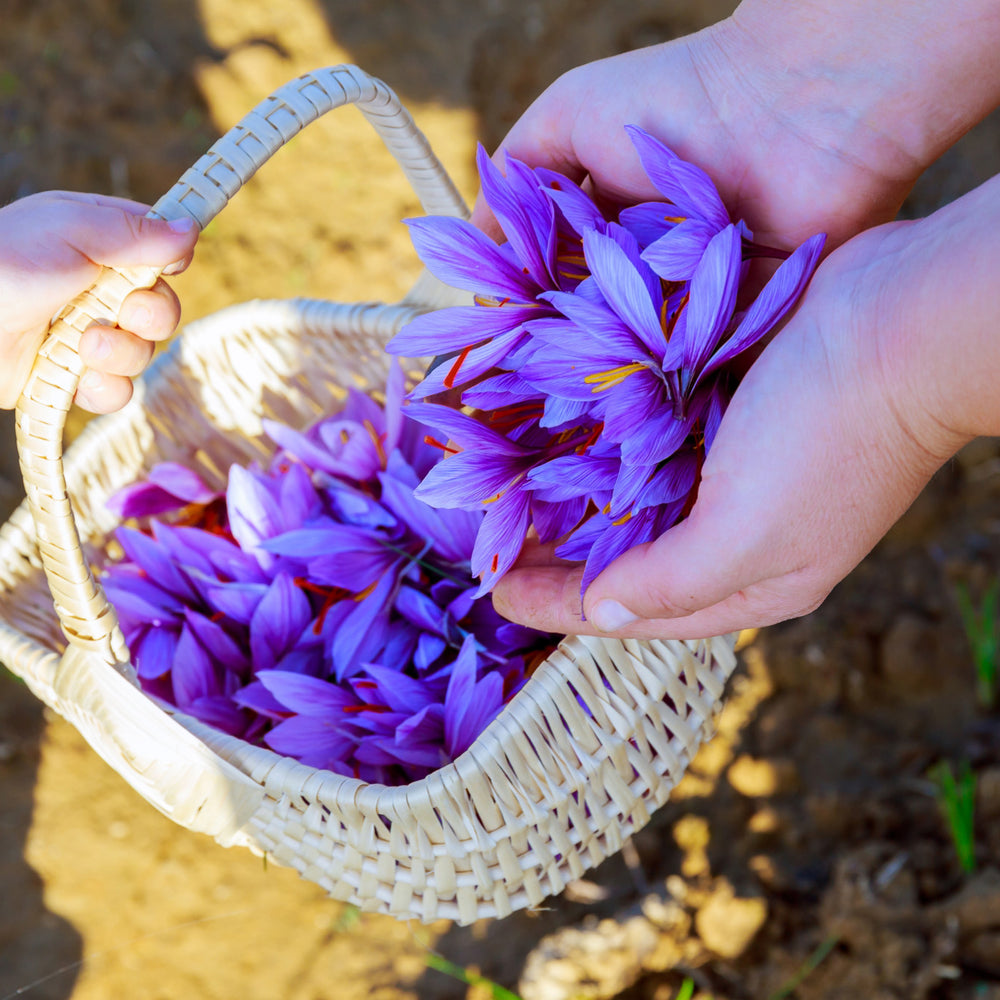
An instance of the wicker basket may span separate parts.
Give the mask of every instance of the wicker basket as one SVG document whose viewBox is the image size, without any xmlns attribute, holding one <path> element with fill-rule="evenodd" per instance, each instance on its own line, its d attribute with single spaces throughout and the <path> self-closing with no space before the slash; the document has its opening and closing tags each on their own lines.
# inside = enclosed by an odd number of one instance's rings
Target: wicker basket
<svg viewBox="0 0 1000 1000">
<path fill-rule="evenodd" d="M 735 661 L 731 636 L 701 641 L 624 641 L 568 636 L 465 755 L 424 779 L 399 788 L 372 785 L 311 768 L 213 730 L 189 717 L 164 711 L 140 691 L 114 612 L 91 572 L 115 523 L 104 501 L 159 460 L 184 461 L 217 486 L 230 464 L 268 457 L 260 420 L 269 416 L 301 427 L 336 409 L 347 385 L 383 386 L 387 365 L 382 345 L 415 314 L 456 300 L 454 293 L 425 275 L 402 303 L 250 302 L 192 324 L 137 385 L 136 398 L 123 412 L 93 421 L 62 460 L 62 432 L 81 370 L 77 347 L 81 333 L 92 321 L 114 320 L 125 294 L 155 282 L 157 271 L 146 268 L 123 272 L 107 269 L 94 287 L 65 309 L 54 322 L 18 408 L 18 444 L 27 498 L 0 532 L 0 658 L 46 703 L 76 726 L 93 748 L 147 800 L 179 824 L 293 867 L 337 898 L 402 918 L 472 920 L 538 904 L 611 854 L 664 802 L 708 732 Z M 306 125 L 330 109 L 353 102 L 365 114 L 400 163 L 429 214 L 467 215 L 462 200 L 392 91 L 353 67 L 343 66 L 308 74 L 278 90 L 217 143 L 152 210 L 159 218 L 191 217 L 203 228 L 270 155 Z"/>
</svg>

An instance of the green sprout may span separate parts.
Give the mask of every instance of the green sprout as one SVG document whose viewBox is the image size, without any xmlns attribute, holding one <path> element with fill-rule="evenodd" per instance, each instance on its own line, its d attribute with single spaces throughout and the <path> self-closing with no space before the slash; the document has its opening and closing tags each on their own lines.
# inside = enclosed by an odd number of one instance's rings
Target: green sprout
<svg viewBox="0 0 1000 1000">
<path fill-rule="evenodd" d="M 675 1000 L 692 1000 L 693 996 L 694 996 L 695 986 L 694 980 L 686 977 L 677 994 Z"/>
<path fill-rule="evenodd" d="M 798 970 L 786 983 L 770 996 L 767 1000 L 787 1000 L 802 983 L 827 957 L 838 943 L 840 939 L 838 935 L 831 935 L 823 940 L 806 959 Z"/>
<path fill-rule="evenodd" d="M 963 760 L 957 779 L 949 762 L 941 761 L 931 769 L 929 776 L 936 786 L 938 799 L 947 822 L 958 860 L 963 872 L 970 874 L 975 871 L 974 813 L 976 777 L 968 761 Z"/>
<path fill-rule="evenodd" d="M 998 661 L 998 602 L 1000 598 L 1000 577 L 988 588 L 979 607 L 975 605 L 967 587 L 963 583 L 956 584 L 955 593 L 964 627 L 973 655 L 977 681 L 977 699 L 980 705 L 987 709 L 993 709 L 996 705 Z"/>
<path fill-rule="evenodd" d="M 522 1000 L 515 994 L 489 979 L 453 963 L 433 951 L 428 951 L 425 959 L 428 966 L 470 986 L 484 986 L 489 989 L 492 1000 Z"/>
</svg>

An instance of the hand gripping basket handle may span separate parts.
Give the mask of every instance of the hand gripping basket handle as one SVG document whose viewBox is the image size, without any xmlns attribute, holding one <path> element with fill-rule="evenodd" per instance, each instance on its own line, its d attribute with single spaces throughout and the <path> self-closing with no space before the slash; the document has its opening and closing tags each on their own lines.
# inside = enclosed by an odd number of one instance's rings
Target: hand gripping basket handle
<svg viewBox="0 0 1000 1000">
<path fill-rule="evenodd" d="M 126 674 L 131 674 L 128 652 L 114 611 L 87 564 L 67 490 L 62 455 L 63 429 L 83 369 L 78 351 L 81 334 L 93 323 L 115 323 L 124 299 L 134 289 L 152 287 L 162 270 L 148 266 L 130 269 L 104 268 L 95 285 L 67 305 L 53 322 L 17 406 L 16 429 L 20 463 L 28 502 L 35 520 L 38 548 L 63 632 L 71 644 L 97 654 Z M 283 86 L 254 109 L 204 154 L 151 210 L 149 216 L 163 219 L 192 218 L 202 230 L 222 209 L 246 181 L 287 141 L 327 111 L 354 103 L 374 127 L 405 172 L 427 213 L 467 217 L 466 205 L 413 121 L 389 87 L 352 66 L 339 66 L 311 72 Z"/>
</svg>

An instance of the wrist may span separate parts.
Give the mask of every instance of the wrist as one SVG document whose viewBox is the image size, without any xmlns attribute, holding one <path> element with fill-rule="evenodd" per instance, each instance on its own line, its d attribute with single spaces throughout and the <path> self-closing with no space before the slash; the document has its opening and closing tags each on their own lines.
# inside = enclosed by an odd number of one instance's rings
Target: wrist
<svg viewBox="0 0 1000 1000">
<path fill-rule="evenodd" d="M 885 234 L 856 288 L 854 316 L 872 346 L 873 359 L 892 409 L 920 447 L 942 462 L 973 437 L 1000 435 L 1000 394 L 995 390 L 1000 377 L 1000 337 L 997 333 L 1000 302 L 1000 183 L 999 176 L 923 220 L 883 227 L 870 235 Z"/>
<path fill-rule="evenodd" d="M 772 116 L 794 122 L 805 140 L 838 155 L 893 184 L 909 184 L 965 132 L 1000 103 L 1000 65 L 994 56 L 1000 46 L 1000 8 L 991 0 L 960 0 L 944 7 L 937 3 L 854 0 L 745 0 L 732 16 L 718 26 L 717 41 L 739 65 L 747 67 L 751 86 L 758 81 L 755 99 L 765 101 Z"/>
</svg>

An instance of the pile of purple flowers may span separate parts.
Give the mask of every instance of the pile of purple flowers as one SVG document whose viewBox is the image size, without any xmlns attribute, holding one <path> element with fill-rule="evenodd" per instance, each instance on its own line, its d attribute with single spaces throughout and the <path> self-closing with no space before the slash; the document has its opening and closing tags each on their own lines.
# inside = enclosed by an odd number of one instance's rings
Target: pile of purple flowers
<svg viewBox="0 0 1000 1000">
<path fill-rule="evenodd" d="M 315 766 L 380 784 L 399 784 L 425 776 L 465 751 L 554 644 L 554 638 L 502 620 L 478 594 L 469 566 L 482 515 L 458 510 L 436 511 L 414 497 L 414 489 L 442 457 L 416 424 L 402 420 L 403 374 L 395 363 L 389 378 L 384 409 L 367 396 L 352 390 L 342 411 L 302 433 L 271 422 L 264 426 L 280 450 L 267 468 L 232 466 L 224 494 L 215 492 L 192 470 L 170 462 L 157 465 L 145 480 L 117 493 L 111 506 L 122 519 L 138 519 L 147 529 L 120 527 L 115 535 L 125 557 L 107 567 L 103 584 L 117 612 L 144 690 L 216 728 Z M 146 519 L 170 512 L 170 521 Z"/>
<path fill-rule="evenodd" d="M 701 470 L 737 381 L 729 363 L 776 326 L 801 295 L 819 260 L 826 236 L 813 236 L 792 253 L 757 245 L 743 221 L 732 221 L 709 177 L 639 128 L 627 129 L 651 181 L 667 200 L 630 206 L 610 221 L 581 187 L 562 175 L 508 158 L 504 176 L 480 148 L 478 162 L 483 194 L 507 240 L 499 246 L 466 221 L 434 217 L 410 220 L 412 239 L 423 262 L 442 282 L 475 293 L 475 304 L 426 314 L 405 327 L 390 344 L 389 351 L 408 356 L 448 355 L 415 390 L 408 414 L 431 429 L 455 455 L 428 471 L 415 495 L 437 508 L 485 511 L 472 556 L 472 571 L 486 593 L 514 563 L 531 526 L 543 543 L 562 539 L 557 556 L 586 562 L 583 589 L 616 557 L 633 546 L 653 539 L 686 515 L 694 501 Z M 749 261 L 758 256 L 783 261 L 759 294 L 747 303 Z M 449 389 L 459 393 L 465 410 L 426 401 Z"/>
</svg>

